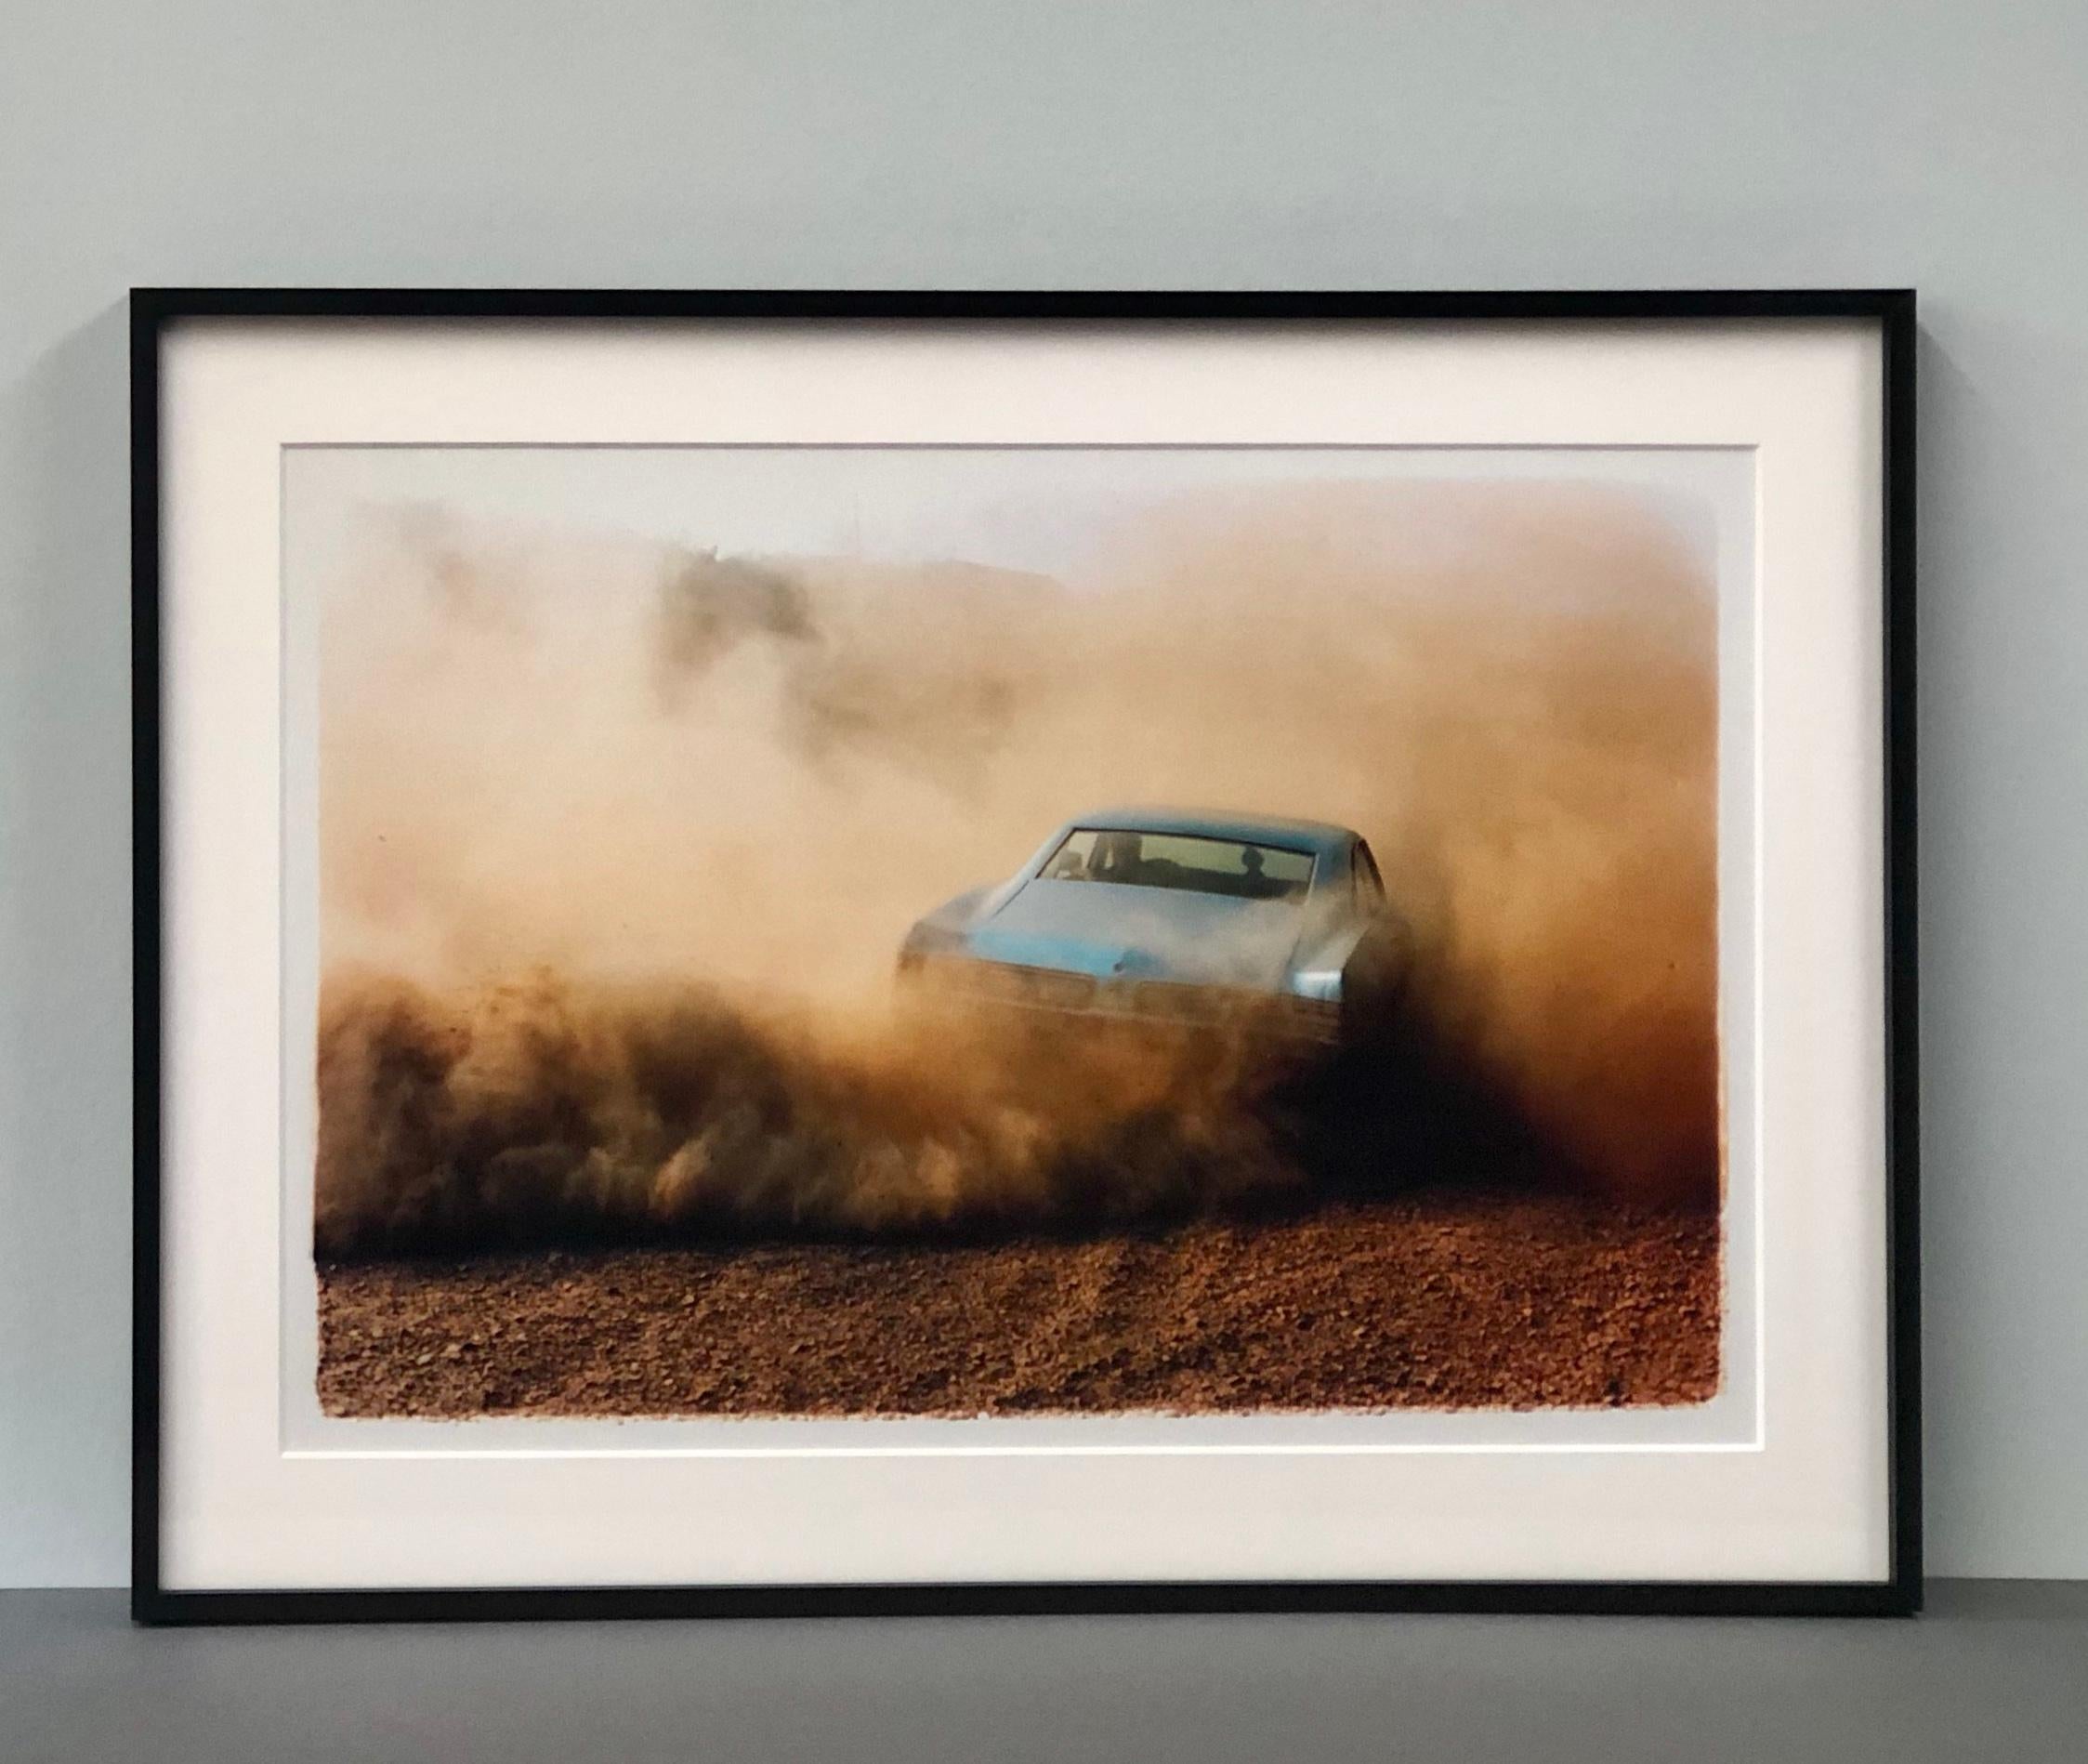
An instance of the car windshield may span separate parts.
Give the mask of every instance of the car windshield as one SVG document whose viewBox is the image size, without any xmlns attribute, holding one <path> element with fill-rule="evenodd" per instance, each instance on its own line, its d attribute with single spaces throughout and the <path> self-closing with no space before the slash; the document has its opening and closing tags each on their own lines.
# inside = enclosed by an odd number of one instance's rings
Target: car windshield
<svg viewBox="0 0 2088 1764">
<path fill-rule="evenodd" d="M 1044 880 L 1101 882 L 1139 887 L 1178 889 L 1251 900 L 1294 900 L 1304 897 L 1311 878 L 1314 859 L 1309 851 L 1256 841 L 1126 829 L 1079 829 L 1069 835 L 1039 873 Z"/>
</svg>

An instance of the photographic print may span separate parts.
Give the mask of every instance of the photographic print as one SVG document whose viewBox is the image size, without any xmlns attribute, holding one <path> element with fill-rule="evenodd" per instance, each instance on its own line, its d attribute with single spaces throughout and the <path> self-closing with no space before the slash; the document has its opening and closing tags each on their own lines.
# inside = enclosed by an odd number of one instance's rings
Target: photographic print
<svg viewBox="0 0 2088 1764">
<path fill-rule="evenodd" d="M 1430 454 L 1425 450 L 935 448 L 297 449 L 283 477 L 292 588 L 318 601 L 318 1131 L 312 1197 L 321 1403 L 331 1417 L 927 1415 L 1670 1407 L 1704 1403 L 1721 1386 L 1721 1139 L 1717 991 L 1718 491 L 1746 488 L 1743 460 Z"/>
<path fill-rule="evenodd" d="M 1208 1608 L 1905 1611 L 1918 1596 L 1911 833 L 1911 302 L 1903 295 L 804 295 L 158 291 L 134 308 L 138 1066 L 135 1609 L 151 1621 Z"/>
</svg>

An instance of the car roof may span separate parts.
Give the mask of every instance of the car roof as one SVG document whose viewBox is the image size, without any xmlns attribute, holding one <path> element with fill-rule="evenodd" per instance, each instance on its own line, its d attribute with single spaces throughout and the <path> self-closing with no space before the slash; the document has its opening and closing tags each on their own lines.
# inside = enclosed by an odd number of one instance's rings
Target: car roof
<svg viewBox="0 0 2088 1764">
<path fill-rule="evenodd" d="M 1063 833 L 1080 829 L 1136 831 L 1300 847 L 1320 853 L 1338 850 L 1360 838 L 1353 830 L 1330 823 L 1264 815 L 1137 805 L 1094 810 L 1070 820 Z"/>
</svg>

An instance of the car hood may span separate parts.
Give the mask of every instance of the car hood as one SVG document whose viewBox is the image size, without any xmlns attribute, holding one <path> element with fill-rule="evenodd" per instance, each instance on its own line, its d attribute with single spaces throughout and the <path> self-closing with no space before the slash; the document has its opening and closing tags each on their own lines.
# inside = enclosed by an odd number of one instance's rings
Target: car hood
<svg viewBox="0 0 2088 1764">
<path fill-rule="evenodd" d="M 1255 902 L 1189 891 L 1084 881 L 1050 881 L 1033 878 L 969 935 L 971 953 L 986 960 L 1088 973 L 1101 979 L 1128 978 L 1280 991 L 1302 928 L 1304 909 L 1295 902 Z"/>
</svg>

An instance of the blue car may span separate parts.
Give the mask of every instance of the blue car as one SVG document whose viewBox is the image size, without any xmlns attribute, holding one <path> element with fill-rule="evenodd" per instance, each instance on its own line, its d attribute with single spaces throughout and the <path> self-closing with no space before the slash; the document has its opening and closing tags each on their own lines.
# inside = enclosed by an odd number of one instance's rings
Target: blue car
<svg viewBox="0 0 2088 1764">
<path fill-rule="evenodd" d="M 1316 1043 L 1339 1043 L 1384 1015 L 1400 981 L 1405 937 L 1367 843 L 1352 829 L 1315 822 L 1133 807 L 1082 814 L 1058 828 L 1010 880 L 961 894 L 914 924 L 900 951 L 900 976 L 949 994 L 1068 1018 L 1181 1024 L 1241 1023 Z"/>
</svg>

